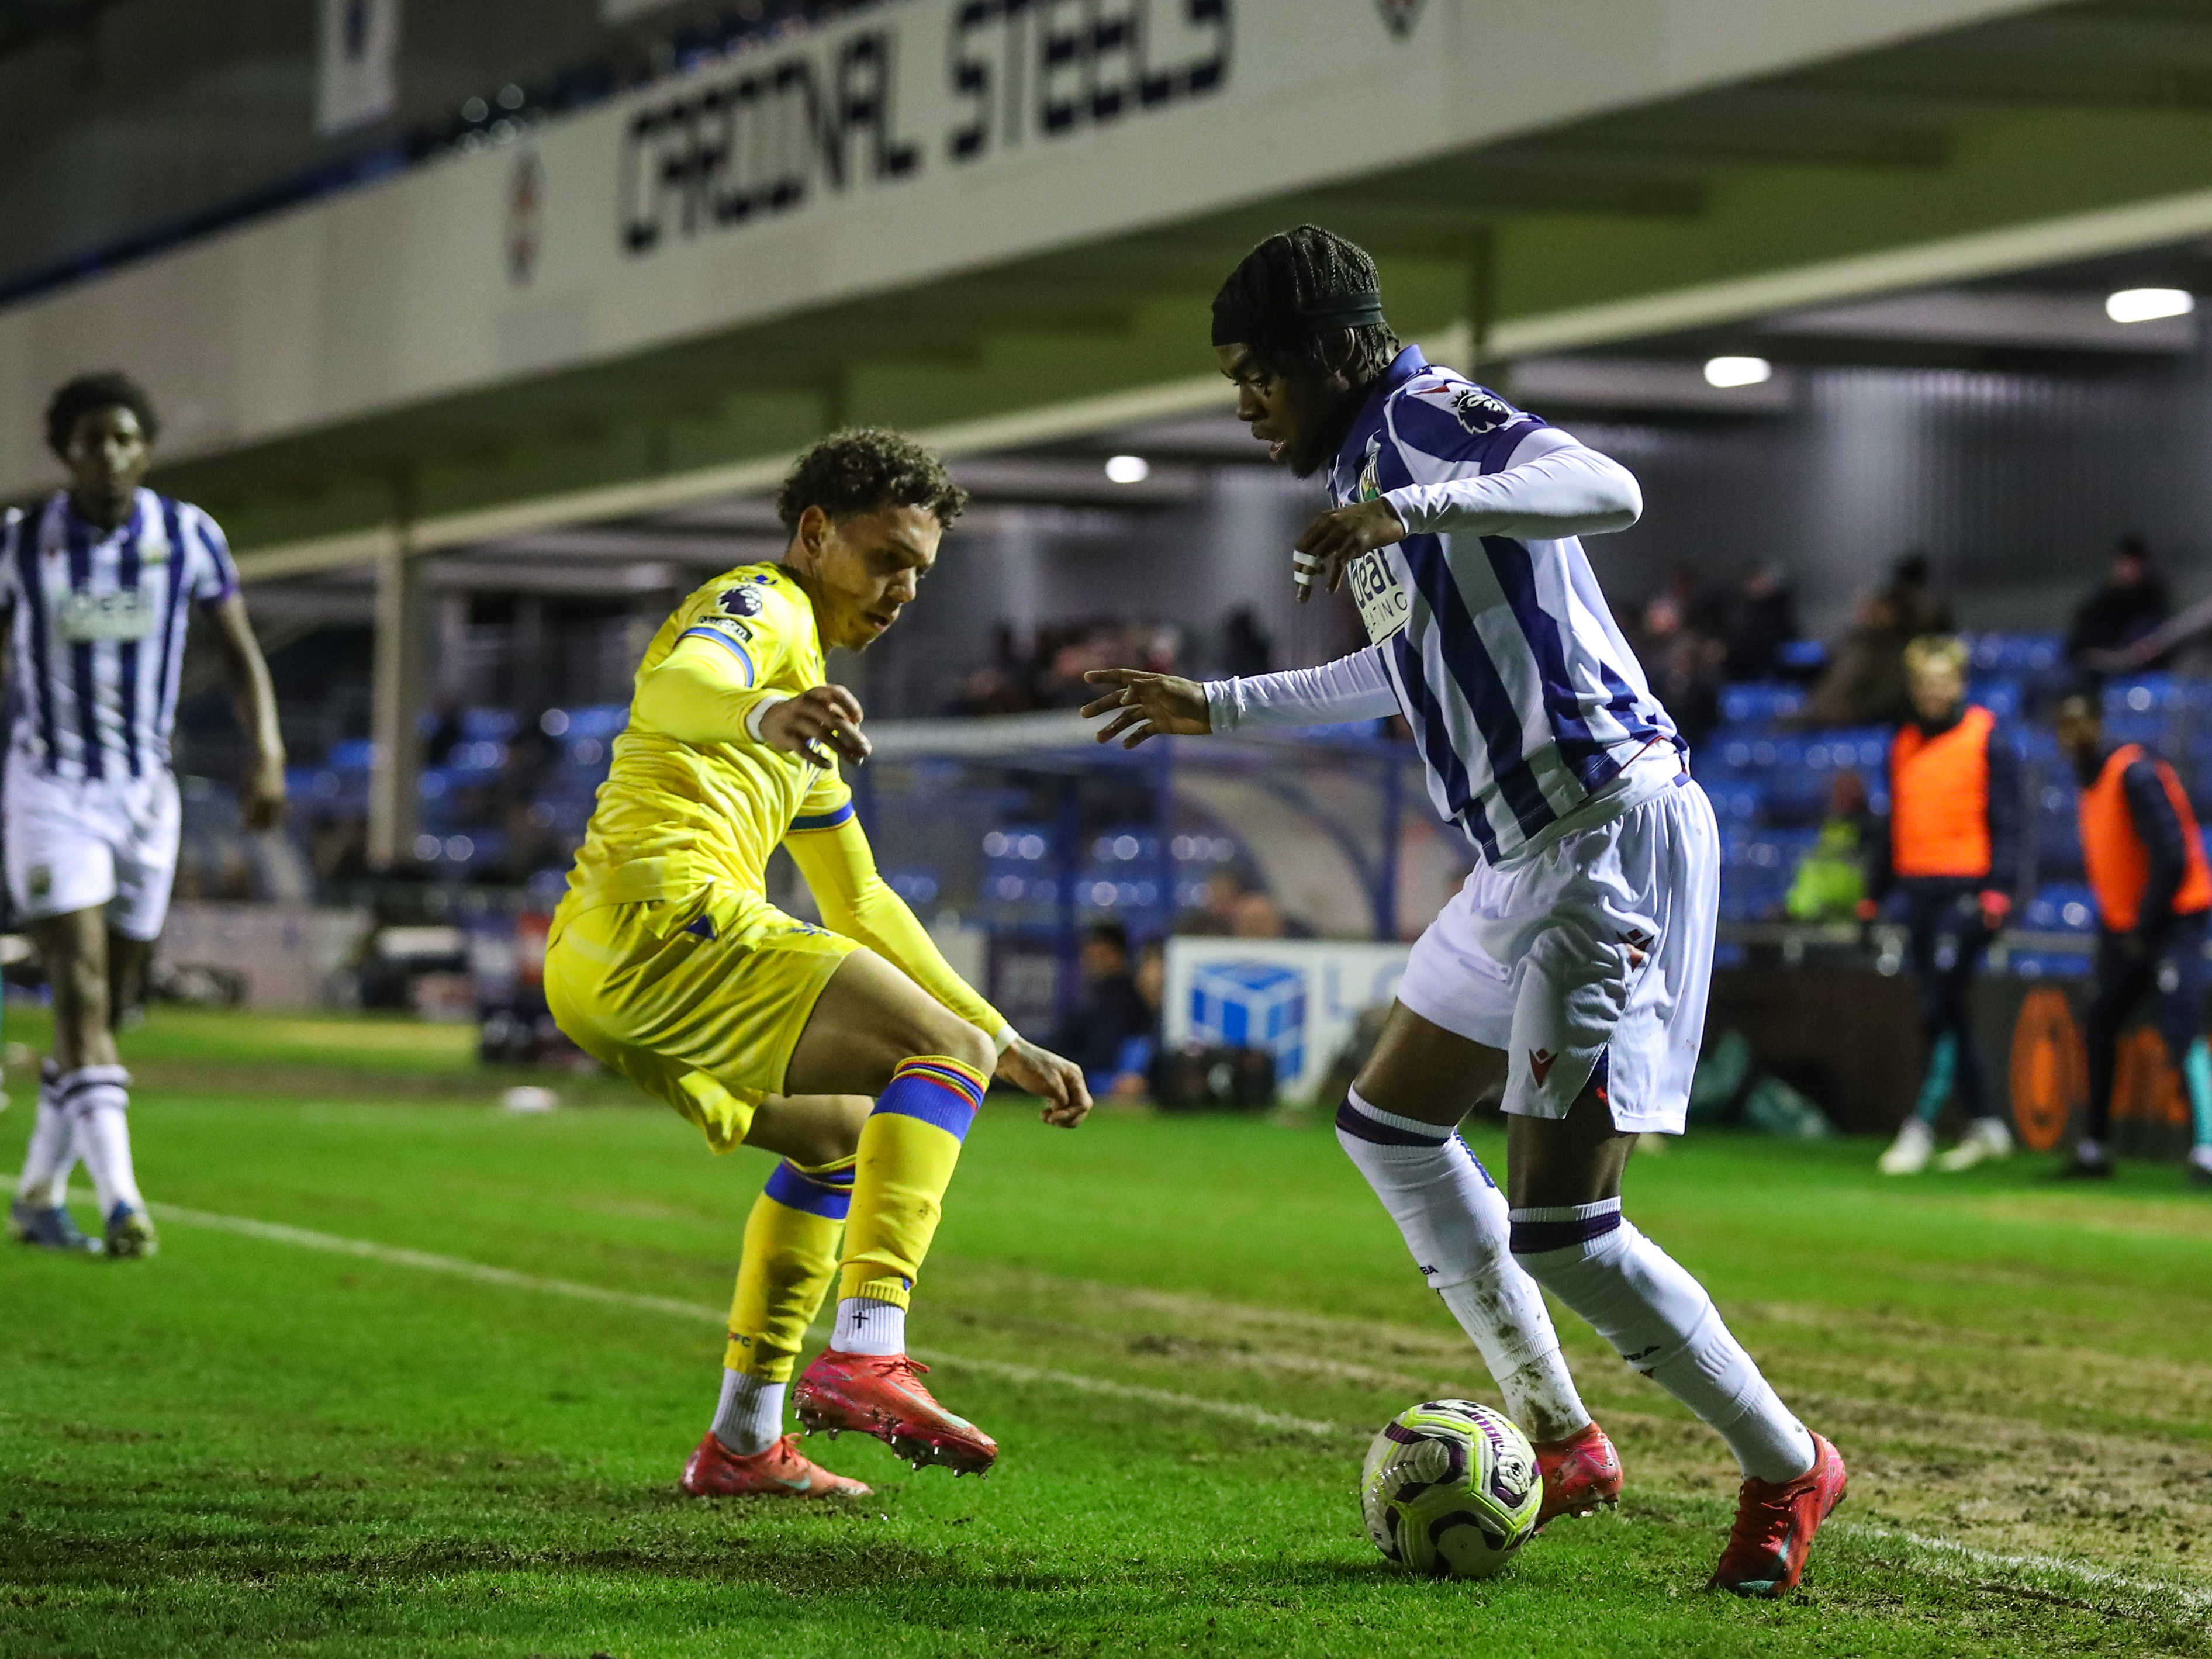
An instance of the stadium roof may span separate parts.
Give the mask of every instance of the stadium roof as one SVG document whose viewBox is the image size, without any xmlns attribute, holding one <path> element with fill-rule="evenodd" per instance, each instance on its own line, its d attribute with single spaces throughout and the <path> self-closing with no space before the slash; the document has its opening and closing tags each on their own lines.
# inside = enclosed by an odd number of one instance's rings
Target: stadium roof
<svg viewBox="0 0 2212 1659">
<path fill-rule="evenodd" d="M 1395 321 L 1447 360 L 1547 358 L 1674 340 L 1685 352 L 1757 327 L 1772 356 L 1980 349 L 2131 350 L 2068 296 L 2124 270 L 2199 286 L 2212 220 L 2212 0 L 1707 7 L 1658 0 L 1476 8 L 1448 1 L 1237 9 L 1234 53 L 1207 87 L 1208 5 L 1129 81 L 1172 79 L 1146 119 L 1098 115 L 1109 76 L 1094 64 L 1073 137 L 1001 129 L 988 164 L 960 174 L 923 143 L 902 188 L 899 147 L 937 113 L 915 101 L 871 125 L 869 89 L 905 94 L 895 64 L 871 82 L 867 53 L 945 49 L 945 0 L 885 6 L 451 161 L 0 313 L 0 366 L 19 389 L 0 437 L 0 487 L 21 491 L 45 474 L 29 418 L 47 379 L 114 356 L 139 363 L 175 414 L 165 484 L 214 507 L 268 574 L 357 561 L 384 546 L 454 550 L 587 522 L 661 518 L 763 484 L 807 437 L 842 422 L 895 422 L 974 453 L 1218 410 L 1225 394 L 1204 349 L 1206 302 L 1227 266 L 1266 232 L 1310 217 L 1363 240 L 1382 258 Z M 853 178 L 778 216 L 763 179 L 750 203 L 713 134 L 743 149 L 788 76 L 811 73 L 848 100 L 836 145 Z M 949 106 L 951 119 L 988 109 L 1019 53 L 952 32 L 994 93 Z M 1992 311 L 1991 281 L 2057 266 L 2039 322 L 2021 295 Z M 1868 301 L 1934 288 L 1953 293 L 1909 314 Z"/>
</svg>

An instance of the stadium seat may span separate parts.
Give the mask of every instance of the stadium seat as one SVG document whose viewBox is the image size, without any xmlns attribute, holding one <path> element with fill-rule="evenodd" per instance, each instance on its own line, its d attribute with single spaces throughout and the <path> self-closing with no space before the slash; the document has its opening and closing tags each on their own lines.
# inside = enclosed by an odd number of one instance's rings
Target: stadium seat
<svg viewBox="0 0 2212 1659">
<path fill-rule="evenodd" d="M 1721 693 L 1722 720 L 1729 725 L 1769 725 L 1795 717 L 1802 712 L 1806 696 L 1802 687 L 1784 683 L 1747 683 L 1727 686 Z"/>
</svg>

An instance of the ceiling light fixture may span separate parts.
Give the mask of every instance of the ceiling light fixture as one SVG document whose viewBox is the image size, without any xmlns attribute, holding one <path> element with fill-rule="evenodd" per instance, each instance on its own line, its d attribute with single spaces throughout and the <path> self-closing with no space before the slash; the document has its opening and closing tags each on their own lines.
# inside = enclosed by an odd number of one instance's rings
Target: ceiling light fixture
<svg viewBox="0 0 2212 1659">
<path fill-rule="evenodd" d="M 2130 324 L 2190 315 L 2197 307 L 2194 295 L 2186 290 L 2164 288 L 2141 288 L 2116 291 L 2106 301 L 2106 313 L 2114 323 Z"/>
<path fill-rule="evenodd" d="M 1150 466 L 1145 458 L 1132 453 L 1112 456 L 1105 463 L 1104 471 L 1109 480 L 1118 484 L 1133 484 L 1142 483 L 1149 477 Z"/>
<path fill-rule="evenodd" d="M 1704 379 L 1714 388 L 1729 389 L 1763 384 L 1771 379 L 1773 372 L 1771 364 L 1762 357 L 1741 356 L 1721 356 L 1709 360 L 1704 366 Z"/>
</svg>

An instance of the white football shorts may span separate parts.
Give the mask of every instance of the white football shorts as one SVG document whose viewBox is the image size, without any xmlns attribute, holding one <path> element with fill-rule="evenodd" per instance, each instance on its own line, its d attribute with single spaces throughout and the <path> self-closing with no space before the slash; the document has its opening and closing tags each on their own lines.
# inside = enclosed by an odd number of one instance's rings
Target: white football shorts
<svg viewBox="0 0 2212 1659">
<path fill-rule="evenodd" d="M 1686 773 L 1612 816 L 1499 867 L 1478 866 L 1413 946 L 1396 999 L 1412 1012 L 1441 1028 L 1507 1053 L 1506 1113 L 1562 1118 L 1594 1075 L 1620 1131 L 1681 1133 L 1705 1024 L 1717 912 L 1720 836 L 1709 800 Z"/>
<path fill-rule="evenodd" d="M 137 778 L 76 781 L 53 777 L 25 763 L 10 760 L 0 802 L 8 884 L 19 921 L 28 921 L 106 905 L 110 927 L 132 939 L 150 942 L 159 936 L 169 904 L 179 848 L 180 806 L 177 781 L 166 766 Z"/>
</svg>

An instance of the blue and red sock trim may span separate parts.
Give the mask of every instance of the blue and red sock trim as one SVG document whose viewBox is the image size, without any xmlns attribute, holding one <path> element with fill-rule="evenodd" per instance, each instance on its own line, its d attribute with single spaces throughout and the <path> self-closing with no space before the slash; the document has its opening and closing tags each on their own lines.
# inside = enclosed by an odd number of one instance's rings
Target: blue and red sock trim
<svg viewBox="0 0 2212 1659">
<path fill-rule="evenodd" d="M 963 1139 L 981 1105 L 984 1083 L 975 1073 L 942 1056 L 921 1056 L 906 1060 L 895 1069 L 890 1082 L 876 1102 L 872 1115 L 893 1114 L 917 1118 Z"/>
</svg>

